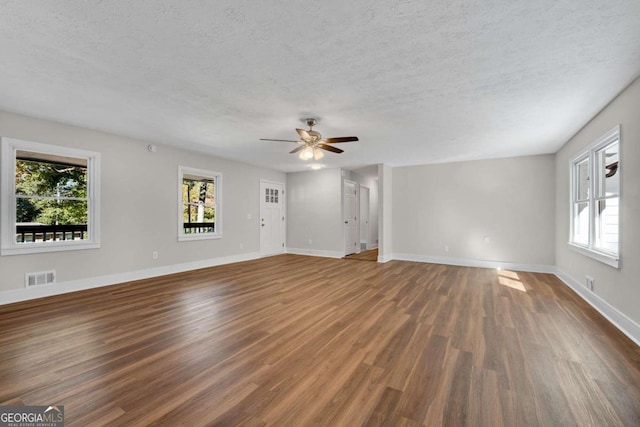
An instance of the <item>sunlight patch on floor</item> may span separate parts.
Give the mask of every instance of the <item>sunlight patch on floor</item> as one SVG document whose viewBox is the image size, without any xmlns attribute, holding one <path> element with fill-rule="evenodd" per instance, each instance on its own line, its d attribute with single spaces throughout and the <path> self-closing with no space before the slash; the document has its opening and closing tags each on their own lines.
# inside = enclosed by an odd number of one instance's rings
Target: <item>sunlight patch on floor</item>
<svg viewBox="0 0 640 427">
<path fill-rule="evenodd" d="M 522 292 L 527 292 L 518 275 L 517 272 L 506 270 L 498 269 L 498 277 L 500 285 L 505 286 L 518 290 Z"/>
</svg>

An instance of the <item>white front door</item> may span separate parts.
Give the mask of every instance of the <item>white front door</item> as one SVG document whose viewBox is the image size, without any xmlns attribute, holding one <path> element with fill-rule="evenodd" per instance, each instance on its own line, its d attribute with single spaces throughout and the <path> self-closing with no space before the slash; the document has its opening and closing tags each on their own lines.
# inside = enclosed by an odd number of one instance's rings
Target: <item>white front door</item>
<svg viewBox="0 0 640 427">
<path fill-rule="evenodd" d="M 261 201 L 260 208 L 260 251 L 262 255 L 272 255 L 284 252 L 284 238 L 285 234 L 284 219 L 284 188 L 283 184 L 265 181 L 261 181 L 260 186 L 260 197 Z"/>
<path fill-rule="evenodd" d="M 345 255 L 347 255 L 359 252 L 358 239 L 358 233 L 357 210 L 358 202 L 357 198 L 358 194 L 357 189 L 357 185 L 355 182 L 344 180 L 344 224 L 345 246 Z"/>
<path fill-rule="evenodd" d="M 361 248 L 368 249 L 370 245 L 369 241 L 370 239 L 370 227 L 369 223 L 370 209 L 370 195 L 369 188 L 360 185 L 360 205 L 359 209 L 360 215 L 359 222 L 360 220 L 360 238 Z"/>
</svg>

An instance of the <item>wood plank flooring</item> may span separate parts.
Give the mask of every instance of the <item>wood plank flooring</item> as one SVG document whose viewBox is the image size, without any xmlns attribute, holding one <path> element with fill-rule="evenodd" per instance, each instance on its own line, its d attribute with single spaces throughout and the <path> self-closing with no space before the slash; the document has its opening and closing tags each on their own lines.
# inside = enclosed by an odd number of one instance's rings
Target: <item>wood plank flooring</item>
<svg viewBox="0 0 640 427">
<path fill-rule="evenodd" d="M 351 260 L 368 261 L 372 261 L 377 262 L 378 254 L 378 249 L 376 248 L 377 249 L 373 249 L 362 251 L 359 253 L 349 255 L 345 257 L 344 258 L 344 259 Z"/>
<path fill-rule="evenodd" d="M 67 426 L 205 425 L 282 426 L 640 426 L 640 349 L 551 275 L 393 261 L 385 264 L 284 255 L 0 307 L 0 405 L 64 404 Z"/>
</svg>

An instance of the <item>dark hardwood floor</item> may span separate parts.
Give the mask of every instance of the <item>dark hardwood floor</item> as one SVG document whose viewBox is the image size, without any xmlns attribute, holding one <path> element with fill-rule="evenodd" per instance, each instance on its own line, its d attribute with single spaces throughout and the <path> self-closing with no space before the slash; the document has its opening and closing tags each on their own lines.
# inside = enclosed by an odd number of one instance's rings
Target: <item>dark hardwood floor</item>
<svg viewBox="0 0 640 427">
<path fill-rule="evenodd" d="M 640 349 L 552 275 L 392 261 L 384 264 L 288 255 L 273 257 L 0 307 L 0 405 L 64 404 L 67 426 L 108 425 L 112 426 L 163 425 L 386 426 L 640 426 Z"/>
</svg>

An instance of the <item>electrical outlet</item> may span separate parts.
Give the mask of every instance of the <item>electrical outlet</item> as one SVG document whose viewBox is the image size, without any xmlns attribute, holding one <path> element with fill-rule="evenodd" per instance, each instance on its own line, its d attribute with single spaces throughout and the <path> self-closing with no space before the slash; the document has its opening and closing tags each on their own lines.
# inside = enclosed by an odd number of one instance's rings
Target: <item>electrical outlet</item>
<svg viewBox="0 0 640 427">
<path fill-rule="evenodd" d="M 153 251 L 152 254 L 152 259 L 158 259 L 159 254 L 158 251 Z"/>
<path fill-rule="evenodd" d="M 594 289 L 595 279 L 592 277 L 588 275 L 586 275 L 586 286 L 589 290 L 593 291 Z"/>
<path fill-rule="evenodd" d="M 445 244 L 443 248 L 444 252 L 449 252 L 449 246 Z"/>
<path fill-rule="evenodd" d="M 312 239 L 309 239 L 308 244 L 311 245 L 312 245 Z"/>
<path fill-rule="evenodd" d="M 243 243 L 240 243 L 240 249 L 243 249 L 244 247 Z"/>
<path fill-rule="evenodd" d="M 488 243 L 486 244 L 490 243 L 490 238 L 489 236 L 485 236 L 484 239 L 484 243 Z"/>
<path fill-rule="evenodd" d="M 247 215 L 247 220 L 251 220 L 252 219 L 252 215 L 253 214 L 249 213 Z"/>
</svg>

